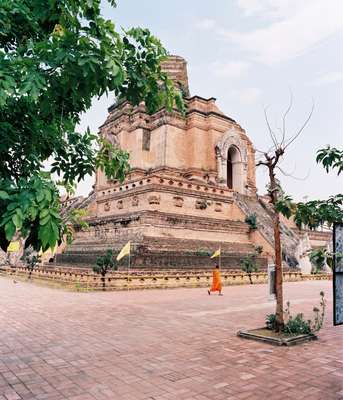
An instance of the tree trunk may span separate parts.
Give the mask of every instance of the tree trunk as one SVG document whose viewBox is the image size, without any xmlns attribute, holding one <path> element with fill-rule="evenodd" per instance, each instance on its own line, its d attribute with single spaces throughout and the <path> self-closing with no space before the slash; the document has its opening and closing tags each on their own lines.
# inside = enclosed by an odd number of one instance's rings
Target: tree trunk
<svg viewBox="0 0 343 400">
<path fill-rule="evenodd" d="M 8 264 L 12 267 L 16 267 L 19 265 L 21 257 L 23 256 L 26 239 L 22 238 L 21 237 L 20 231 L 17 231 L 13 238 L 12 238 L 11 242 L 19 241 L 20 246 L 19 250 L 20 251 L 7 253 L 7 258 Z"/>
<path fill-rule="evenodd" d="M 274 222 L 274 236 L 275 258 L 275 278 L 276 300 L 276 331 L 282 330 L 284 326 L 283 303 L 283 282 L 282 259 L 281 241 L 280 232 L 280 223 L 279 214 L 275 209 Z"/>
<path fill-rule="evenodd" d="M 280 228 L 280 222 L 279 213 L 276 208 L 276 206 L 278 199 L 278 192 L 279 188 L 276 180 L 274 170 L 276 166 L 271 164 L 269 167 L 270 189 L 270 195 L 274 213 L 273 218 L 274 239 L 275 263 L 275 280 L 276 302 L 276 331 L 278 332 L 282 330 L 284 326 L 283 297 L 283 282 L 282 259 L 281 241 Z"/>
</svg>

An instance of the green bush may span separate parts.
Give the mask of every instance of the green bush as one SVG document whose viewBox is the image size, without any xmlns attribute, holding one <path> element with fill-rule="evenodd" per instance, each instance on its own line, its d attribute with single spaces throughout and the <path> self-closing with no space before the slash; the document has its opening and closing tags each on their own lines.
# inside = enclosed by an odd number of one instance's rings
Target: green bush
<svg viewBox="0 0 343 400">
<path fill-rule="evenodd" d="M 276 315 L 274 314 L 268 314 L 266 317 L 266 327 L 271 330 L 275 330 L 276 328 Z"/>
<path fill-rule="evenodd" d="M 245 218 L 245 222 L 250 226 L 250 229 L 255 230 L 257 229 L 257 218 L 255 213 L 249 215 Z"/>
<path fill-rule="evenodd" d="M 31 276 L 33 271 L 41 261 L 40 257 L 37 251 L 36 251 L 30 246 L 24 250 L 24 253 L 21 259 L 24 262 L 25 266 L 29 271 L 29 277 L 27 278 L 31 279 Z"/>
<path fill-rule="evenodd" d="M 314 314 L 314 318 L 312 321 L 311 319 L 305 320 L 303 314 L 299 313 L 294 316 L 290 315 L 290 302 L 287 302 L 287 306 L 285 310 L 285 319 L 286 321 L 283 329 L 283 333 L 290 335 L 312 334 L 319 331 L 323 325 L 325 314 L 326 305 L 326 301 L 324 297 L 324 292 L 320 291 L 320 308 L 314 307 L 313 310 Z M 270 314 L 266 316 L 266 326 L 268 329 L 275 330 L 276 326 L 276 314 Z"/>
<path fill-rule="evenodd" d="M 244 271 L 248 276 L 251 284 L 253 284 L 252 277 L 252 275 L 251 274 L 258 271 L 258 266 L 256 262 L 256 254 L 251 254 L 242 258 L 240 263 L 242 271 Z"/>
<path fill-rule="evenodd" d="M 103 284 L 103 288 L 105 291 L 105 277 L 107 273 L 111 270 L 116 270 L 117 266 L 115 261 L 113 257 L 113 251 L 109 248 L 104 256 L 100 256 L 97 258 L 96 263 L 93 267 L 93 271 L 98 274 L 101 275 L 101 279 Z"/>
</svg>

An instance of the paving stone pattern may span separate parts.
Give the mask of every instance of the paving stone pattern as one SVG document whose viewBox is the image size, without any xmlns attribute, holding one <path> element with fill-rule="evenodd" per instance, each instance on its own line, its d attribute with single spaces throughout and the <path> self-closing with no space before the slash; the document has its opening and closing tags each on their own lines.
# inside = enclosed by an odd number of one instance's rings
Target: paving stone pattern
<svg viewBox="0 0 343 400">
<path fill-rule="evenodd" d="M 329 301 L 326 323 L 318 341 L 290 348 L 281 348 L 242 339 L 235 336 L 238 329 L 260 327 L 266 314 L 273 311 L 273 303 L 268 302 L 266 285 L 227 287 L 222 297 L 207 294 L 204 289 L 188 289 L 93 293 L 73 293 L 20 282 L 15 285 L 11 279 L 0 278 L 0 400 L 63 400 L 103 400 L 107 399 L 130 400 L 240 400 L 266 399 L 270 400 L 305 399 L 318 400 L 343 399 L 343 327 L 332 327 L 331 282 L 320 281 L 289 283 L 285 284 L 285 298 L 291 300 L 293 311 L 303 311 L 310 314 L 314 304 L 319 303 L 319 291 L 324 289 Z"/>
</svg>

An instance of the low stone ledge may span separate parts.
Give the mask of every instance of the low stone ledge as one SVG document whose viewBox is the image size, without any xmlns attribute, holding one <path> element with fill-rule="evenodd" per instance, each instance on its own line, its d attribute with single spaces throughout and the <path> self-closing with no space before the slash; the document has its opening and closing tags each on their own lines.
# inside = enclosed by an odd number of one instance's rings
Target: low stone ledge
<svg viewBox="0 0 343 400">
<path fill-rule="evenodd" d="M 115 290 L 165 288 L 173 288 L 184 287 L 188 288 L 199 287 L 209 287 L 212 277 L 212 273 L 207 271 L 181 274 L 177 273 L 166 273 L 143 275 L 131 273 L 118 272 L 109 274 L 103 280 L 101 276 L 91 273 L 74 273 L 70 271 L 37 269 L 31 272 L 31 281 L 36 282 L 45 283 L 49 285 L 64 287 L 73 290 Z M 222 271 L 222 282 L 224 286 L 250 284 L 250 280 L 248 275 L 242 272 L 229 273 Z M 331 275 L 326 274 L 316 275 L 304 275 L 299 272 L 284 272 L 284 281 L 289 282 L 293 282 L 305 280 L 332 279 Z M 5 276 L 11 276 L 21 280 L 28 279 L 30 272 L 27 268 L 20 267 L 15 269 L 11 268 L 4 268 L 0 271 L 0 275 Z M 264 272 L 251 274 L 252 284 L 265 284 L 268 280 L 268 275 Z"/>
<path fill-rule="evenodd" d="M 264 342 L 272 345 L 281 346 L 291 346 L 304 343 L 310 341 L 319 339 L 316 335 L 312 333 L 308 334 L 294 335 L 284 335 L 286 334 L 277 335 L 271 331 L 265 328 L 260 328 L 262 329 L 242 330 L 238 331 L 237 336 L 241 337 L 241 338 Z"/>
</svg>

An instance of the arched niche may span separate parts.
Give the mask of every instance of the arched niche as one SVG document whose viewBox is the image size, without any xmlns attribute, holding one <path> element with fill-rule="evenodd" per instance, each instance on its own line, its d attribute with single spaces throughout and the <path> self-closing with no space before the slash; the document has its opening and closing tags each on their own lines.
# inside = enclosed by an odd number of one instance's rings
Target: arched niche
<svg viewBox="0 0 343 400">
<path fill-rule="evenodd" d="M 247 155 L 246 142 L 240 138 L 240 135 L 235 130 L 231 130 L 223 136 L 216 146 L 216 152 L 218 176 L 219 183 L 240 193 L 246 193 L 247 171 Z"/>
</svg>

